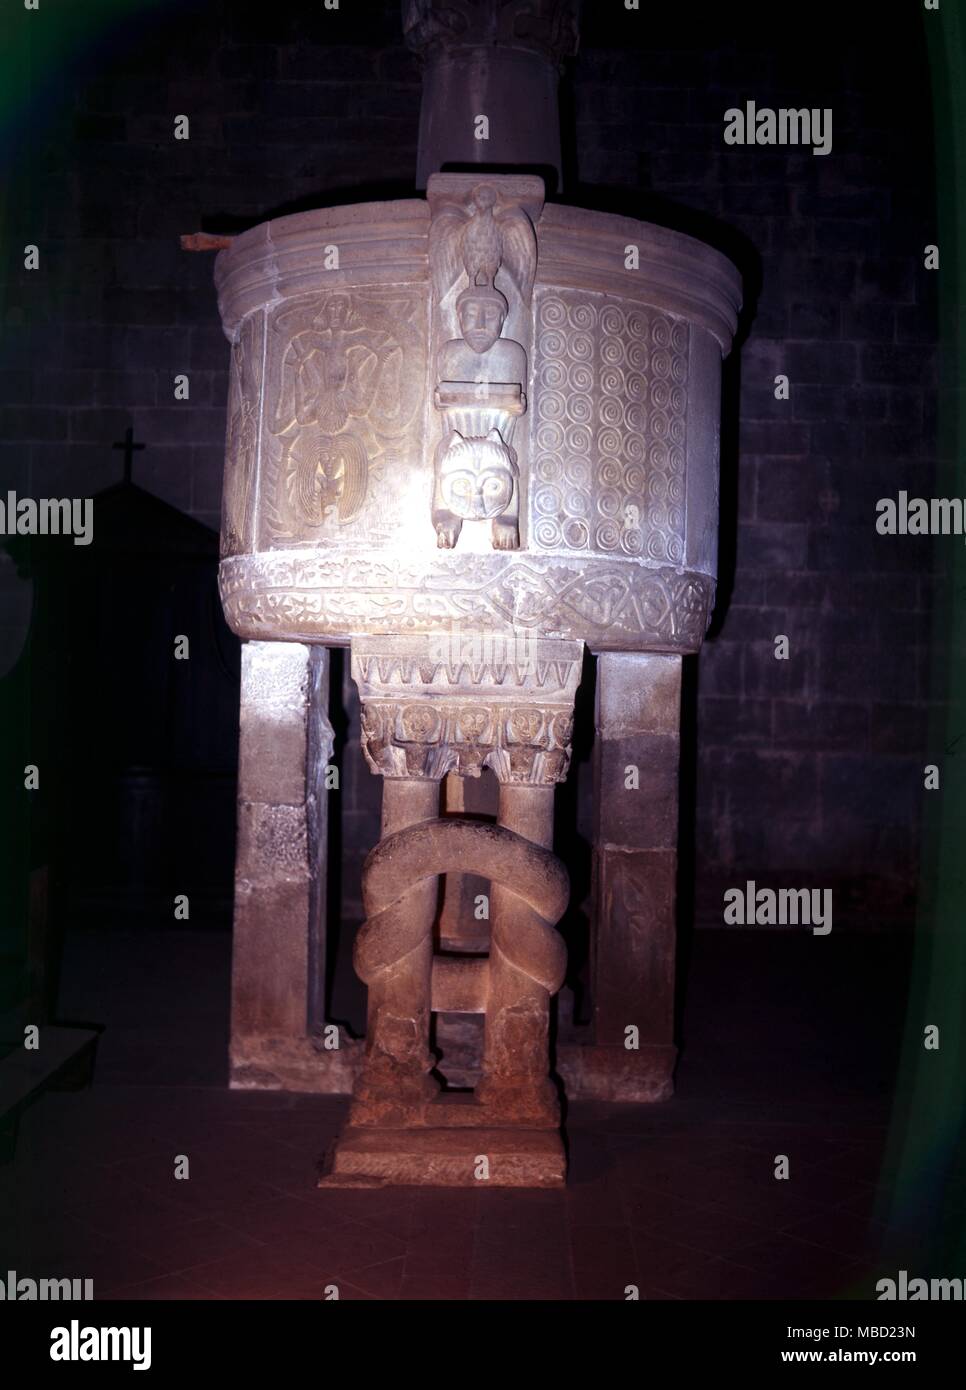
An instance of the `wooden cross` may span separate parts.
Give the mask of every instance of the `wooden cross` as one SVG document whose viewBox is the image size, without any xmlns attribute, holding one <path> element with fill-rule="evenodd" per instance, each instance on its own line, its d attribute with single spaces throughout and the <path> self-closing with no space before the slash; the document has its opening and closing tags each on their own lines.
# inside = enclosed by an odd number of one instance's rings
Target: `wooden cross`
<svg viewBox="0 0 966 1390">
<path fill-rule="evenodd" d="M 129 485 L 132 481 L 132 475 L 133 453 L 146 447 L 144 443 L 134 443 L 134 428 L 129 426 L 126 431 L 124 441 L 112 443 L 113 449 L 123 449 L 125 454 L 124 463 L 124 482 Z"/>
</svg>

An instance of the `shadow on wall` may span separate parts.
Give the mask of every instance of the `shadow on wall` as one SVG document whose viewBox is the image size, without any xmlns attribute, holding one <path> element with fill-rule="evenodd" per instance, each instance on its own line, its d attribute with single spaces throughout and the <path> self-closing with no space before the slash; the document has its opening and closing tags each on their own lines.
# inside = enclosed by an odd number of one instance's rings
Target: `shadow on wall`
<svg viewBox="0 0 966 1390">
<path fill-rule="evenodd" d="M 19 688 L 30 717 L 6 744 L 8 757 L 39 768 L 39 782 L 31 804 L 33 859 L 50 865 L 51 915 L 58 930 L 71 926 L 229 926 L 232 911 L 240 646 L 224 621 L 217 590 L 218 538 L 216 532 L 126 481 L 95 496 L 93 503 L 94 544 L 76 547 L 68 536 L 15 537 L 7 542 L 20 572 L 33 582 L 34 602 L 28 643 L 2 683 L 10 693 Z"/>
</svg>

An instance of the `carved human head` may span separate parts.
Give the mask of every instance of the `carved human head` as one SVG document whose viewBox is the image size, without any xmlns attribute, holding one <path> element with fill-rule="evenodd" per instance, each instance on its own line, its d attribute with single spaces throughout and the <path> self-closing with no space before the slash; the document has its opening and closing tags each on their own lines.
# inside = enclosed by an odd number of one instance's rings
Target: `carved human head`
<svg viewBox="0 0 966 1390">
<path fill-rule="evenodd" d="M 344 295 L 333 295 L 327 299 L 323 306 L 319 319 L 326 327 L 336 328 L 344 326 L 348 320 L 349 312 L 349 299 Z"/>
<path fill-rule="evenodd" d="M 507 300 L 493 284 L 475 285 L 471 284 L 457 297 L 456 310 L 462 337 L 473 352 L 482 355 L 489 351 L 501 334 L 508 310 Z"/>
</svg>

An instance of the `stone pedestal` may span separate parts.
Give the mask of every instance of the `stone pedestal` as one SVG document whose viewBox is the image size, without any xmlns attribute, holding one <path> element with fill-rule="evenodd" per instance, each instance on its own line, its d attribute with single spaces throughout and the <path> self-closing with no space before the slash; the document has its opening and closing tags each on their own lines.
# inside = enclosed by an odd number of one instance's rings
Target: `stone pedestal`
<svg viewBox="0 0 966 1390">
<path fill-rule="evenodd" d="M 355 1127 L 345 1131 L 339 1141 L 331 1172 L 321 1180 L 319 1186 L 376 1187 L 387 1185 L 470 1186 L 478 1182 L 483 1186 L 512 1187 L 561 1187 L 566 1181 L 566 1159 L 560 1136 L 556 1131 L 489 1128 L 439 1128 L 382 1131 Z M 451 1113 L 458 1113 L 458 1101 L 450 1107 Z"/>
<path fill-rule="evenodd" d="M 565 1170 L 557 1091 L 549 1075 L 548 1027 L 550 999 L 563 982 L 566 952 L 554 926 L 566 907 L 569 888 L 566 870 L 553 854 L 553 789 L 568 769 L 574 696 L 583 658 L 579 642 L 524 642 L 522 652 L 506 639 L 481 640 L 475 662 L 454 661 L 430 639 L 406 637 L 353 642 L 352 668 L 363 703 L 363 748 L 372 769 L 384 777 L 382 837 L 367 859 L 362 880 L 367 919 L 356 940 L 354 965 L 369 989 L 365 1057 L 353 1094 L 349 1125 L 336 1147 L 322 1185 L 372 1183 L 472 1185 L 477 1181 L 545 1186 L 562 1183 Z M 489 953 L 433 952 L 439 875 L 472 871 L 489 880 Z M 471 1096 L 440 1093 L 429 1048 L 431 1011 L 484 1014 L 481 1081 Z M 490 767 L 501 782 L 497 825 L 440 815 L 440 780 L 448 774 L 474 778 Z"/>
</svg>

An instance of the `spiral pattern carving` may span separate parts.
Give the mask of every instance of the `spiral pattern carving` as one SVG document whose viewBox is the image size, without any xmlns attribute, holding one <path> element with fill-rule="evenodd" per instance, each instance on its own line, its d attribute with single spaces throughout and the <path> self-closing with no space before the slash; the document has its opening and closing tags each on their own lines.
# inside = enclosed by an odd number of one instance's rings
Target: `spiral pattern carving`
<svg viewBox="0 0 966 1390">
<path fill-rule="evenodd" d="M 645 306 L 599 299 L 575 290 L 546 290 L 538 297 L 535 366 L 534 474 L 543 485 L 570 484 L 566 489 L 543 486 L 533 500 L 532 541 L 536 549 L 584 549 L 646 557 L 650 562 L 680 564 L 684 556 L 683 509 L 657 505 L 657 499 L 684 495 L 689 325 Z"/>
</svg>

